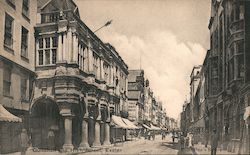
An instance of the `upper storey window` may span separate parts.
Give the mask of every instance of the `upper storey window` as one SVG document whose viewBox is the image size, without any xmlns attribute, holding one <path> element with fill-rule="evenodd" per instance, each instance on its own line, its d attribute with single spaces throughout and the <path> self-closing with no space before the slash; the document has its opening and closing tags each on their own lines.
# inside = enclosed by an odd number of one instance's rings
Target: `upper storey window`
<svg viewBox="0 0 250 155">
<path fill-rule="evenodd" d="M 21 44 L 21 56 L 25 57 L 26 59 L 28 56 L 28 30 L 23 27 L 22 28 Z"/>
<path fill-rule="evenodd" d="M 22 9 L 22 13 L 24 16 L 28 18 L 29 16 L 29 0 L 23 0 Z"/>
<path fill-rule="evenodd" d="M 15 0 L 6 0 L 6 1 L 11 7 L 15 9 Z"/>
<path fill-rule="evenodd" d="M 38 65 L 51 65 L 56 63 L 57 59 L 57 52 L 58 42 L 57 37 L 53 36 L 54 37 L 49 37 L 39 38 L 38 43 L 38 51 L 37 55 Z"/>
<path fill-rule="evenodd" d="M 14 20 L 10 15 L 6 14 L 5 17 L 5 26 L 4 41 L 4 45 L 11 49 L 13 48 L 13 24 Z"/>
</svg>

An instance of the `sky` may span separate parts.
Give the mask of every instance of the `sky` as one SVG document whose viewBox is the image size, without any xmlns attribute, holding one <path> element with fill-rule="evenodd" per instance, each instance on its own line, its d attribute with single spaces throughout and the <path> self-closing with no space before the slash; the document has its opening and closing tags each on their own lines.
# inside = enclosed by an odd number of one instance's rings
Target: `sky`
<svg viewBox="0 0 250 155">
<path fill-rule="evenodd" d="M 182 110 L 182 106 L 185 100 L 189 98 L 190 89 L 189 85 L 190 81 L 190 76 L 193 66 L 202 64 L 207 50 L 209 47 L 209 35 L 208 24 L 210 16 L 210 0 L 74 0 L 78 6 L 81 18 L 86 25 L 93 31 L 99 28 L 109 20 L 113 20 L 112 24 L 95 33 L 102 41 L 111 43 L 116 49 L 130 69 L 143 69 L 156 98 L 163 102 L 163 106 L 166 110 L 169 116 L 177 119 Z"/>
</svg>

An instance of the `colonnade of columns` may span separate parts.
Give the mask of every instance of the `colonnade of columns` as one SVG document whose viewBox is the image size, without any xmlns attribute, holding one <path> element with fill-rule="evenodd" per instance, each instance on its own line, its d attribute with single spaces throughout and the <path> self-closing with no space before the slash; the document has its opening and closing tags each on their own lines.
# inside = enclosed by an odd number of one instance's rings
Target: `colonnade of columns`
<svg viewBox="0 0 250 155">
<path fill-rule="evenodd" d="M 110 118 L 109 115 L 106 121 L 104 122 L 102 122 L 100 113 L 100 109 L 101 107 L 99 103 L 98 108 L 99 114 L 96 119 L 95 121 L 95 125 L 94 129 L 95 131 L 94 141 L 92 147 L 100 147 L 101 145 L 101 140 L 100 136 L 101 130 L 101 124 L 104 123 L 105 125 L 105 129 L 104 127 L 105 133 L 103 145 L 110 145 Z M 66 113 L 62 114 L 62 115 L 64 119 L 64 123 L 65 135 L 63 149 L 64 151 L 69 152 L 73 150 L 72 137 L 72 120 L 74 116 L 71 114 L 70 113 L 64 114 Z M 82 150 L 86 149 L 90 147 L 88 140 L 89 139 L 88 135 L 89 131 L 88 132 L 89 118 L 88 113 L 86 113 L 83 118 L 82 121 L 82 133 L 81 142 L 78 149 L 81 150 Z M 109 108 L 110 107 L 106 106 L 107 110 L 109 110 Z M 111 113 L 109 112 L 108 112 L 108 115 Z"/>
</svg>

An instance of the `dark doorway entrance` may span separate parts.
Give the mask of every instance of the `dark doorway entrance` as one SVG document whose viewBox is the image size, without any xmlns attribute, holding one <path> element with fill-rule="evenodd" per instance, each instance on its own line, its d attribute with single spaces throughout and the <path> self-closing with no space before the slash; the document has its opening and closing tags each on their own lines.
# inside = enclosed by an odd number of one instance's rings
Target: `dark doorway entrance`
<svg viewBox="0 0 250 155">
<path fill-rule="evenodd" d="M 38 101 L 32 106 L 31 113 L 31 129 L 32 143 L 33 147 L 36 147 L 40 149 L 58 149 L 62 147 L 63 138 L 64 136 L 62 135 L 64 127 L 63 122 L 63 120 L 59 112 L 59 109 L 56 103 L 51 99 L 45 98 L 47 99 L 42 99 Z"/>
</svg>

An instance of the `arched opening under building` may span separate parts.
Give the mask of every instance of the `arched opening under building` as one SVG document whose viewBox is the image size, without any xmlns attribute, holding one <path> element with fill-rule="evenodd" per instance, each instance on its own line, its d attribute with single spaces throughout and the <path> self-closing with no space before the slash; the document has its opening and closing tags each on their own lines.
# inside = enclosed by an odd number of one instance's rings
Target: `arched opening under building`
<svg viewBox="0 0 250 155">
<path fill-rule="evenodd" d="M 40 99 L 34 103 L 31 109 L 31 120 L 30 125 L 32 140 L 32 146 L 41 149 L 50 149 L 55 150 L 55 149 L 59 150 L 62 146 L 64 142 L 64 124 L 63 119 L 59 112 L 59 108 L 55 101 L 51 99 L 47 98 L 42 98 L 44 99 Z"/>
</svg>

